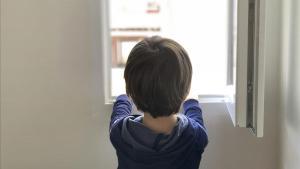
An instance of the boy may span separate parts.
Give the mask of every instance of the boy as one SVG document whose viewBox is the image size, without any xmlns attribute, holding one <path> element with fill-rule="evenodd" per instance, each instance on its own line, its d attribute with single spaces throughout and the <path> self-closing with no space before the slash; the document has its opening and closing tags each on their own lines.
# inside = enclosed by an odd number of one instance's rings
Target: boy
<svg viewBox="0 0 300 169">
<path fill-rule="evenodd" d="M 208 140 L 202 117 L 202 113 L 197 100 L 193 99 L 186 100 L 183 104 L 184 113 L 177 114 L 184 99 L 185 100 L 189 93 L 192 75 L 192 65 L 186 52 L 179 44 L 172 40 L 155 36 L 150 38 L 147 38 L 137 44 L 132 50 L 129 55 L 125 68 L 124 76 L 126 84 L 126 95 L 118 96 L 114 105 L 110 125 L 110 138 L 112 143 L 116 150 L 119 164 L 118 169 L 198 169 L 202 154 L 208 142 Z M 132 108 L 133 102 L 139 111 L 143 112 L 143 115 L 131 115 Z"/>
</svg>

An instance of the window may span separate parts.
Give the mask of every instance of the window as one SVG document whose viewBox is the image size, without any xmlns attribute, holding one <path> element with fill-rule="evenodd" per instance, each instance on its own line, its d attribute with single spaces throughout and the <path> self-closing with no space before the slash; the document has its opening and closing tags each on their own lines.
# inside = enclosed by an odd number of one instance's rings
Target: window
<svg viewBox="0 0 300 169">
<path fill-rule="evenodd" d="M 193 76 L 191 92 L 204 95 L 219 94 L 223 94 L 226 87 L 227 51 L 227 2 L 223 0 L 197 1 L 165 0 L 109 0 L 110 12 L 110 32 L 112 43 L 112 57 L 111 80 L 111 92 L 112 98 L 120 94 L 125 93 L 125 83 L 123 79 L 124 63 L 125 63 L 129 52 L 136 42 L 148 36 L 157 35 L 173 39 L 183 45 L 189 55 L 193 65 Z"/>
<path fill-rule="evenodd" d="M 251 128 L 254 133 L 258 136 L 262 136 L 263 121 L 264 59 L 263 47 L 264 31 L 264 0 L 255 0 L 243 1 L 231 0 L 227 1 L 221 0 L 199 1 L 165 0 L 107 0 L 101 2 L 103 6 L 102 21 L 102 35 L 104 49 L 103 53 L 104 59 L 103 65 L 105 74 L 104 84 L 106 93 L 105 97 L 106 103 L 112 103 L 115 97 L 121 94 L 125 93 L 125 82 L 123 76 L 124 68 L 129 52 L 136 43 L 145 37 L 156 35 L 171 38 L 183 45 L 190 57 L 193 67 L 193 77 L 192 81 L 191 92 L 198 94 L 201 102 L 222 102 L 227 105 L 228 111 L 232 119 L 235 126 Z"/>
<path fill-rule="evenodd" d="M 253 133 L 258 137 L 263 137 L 264 111 L 264 93 L 265 81 L 264 58 L 265 20 L 264 22 L 265 14 L 265 0 L 254 0 L 244 1 L 230 0 L 229 7 L 230 14 L 229 17 L 229 49 L 230 58 L 236 61 L 232 61 L 233 69 L 233 78 L 236 80 L 229 81 L 228 86 L 233 92 L 229 93 L 226 98 L 226 106 L 235 126 L 250 128 Z"/>
</svg>

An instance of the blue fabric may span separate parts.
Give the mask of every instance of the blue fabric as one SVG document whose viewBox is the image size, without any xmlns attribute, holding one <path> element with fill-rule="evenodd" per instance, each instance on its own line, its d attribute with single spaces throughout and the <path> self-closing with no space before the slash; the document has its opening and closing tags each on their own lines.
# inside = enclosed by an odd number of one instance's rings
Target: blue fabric
<svg viewBox="0 0 300 169">
<path fill-rule="evenodd" d="M 142 115 L 131 115 L 132 107 L 132 103 L 126 95 L 121 95 L 116 100 L 111 117 L 110 128 L 110 138 L 112 143 L 116 150 L 118 158 L 118 169 L 198 169 L 200 162 L 202 153 L 203 153 L 208 141 L 206 130 L 204 126 L 201 109 L 197 100 L 191 99 L 184 102 L 183 107 L 183 113 L 179 115 L 177 124 L 172 131 L 170 135 L 166 135 L 161 133 L 156 133 L 144 126 L 142 122 Z"/>
<path fill-rule="evenodd" d="M 123 120 L 123 124 L 121 136 L 124 141 L 137 149 L 145 151 L 149 151 L 153 152 L 158 151 L 162 151 L 166 149 L 176 143 L 176 142 L 180 137 L 181 134 L 187 126 L 188 124 L 188 119 L 183 115 L 179 115 L 177 118 L 177 122 L 176 126 L 172 130 L 171 134 L 167 135 L 162 133 L 158 133 L 154 132 L 145 126 L 142 122 L 143 116 L 130 116 L 132 115 L 128 116 Z"/>
</svg>

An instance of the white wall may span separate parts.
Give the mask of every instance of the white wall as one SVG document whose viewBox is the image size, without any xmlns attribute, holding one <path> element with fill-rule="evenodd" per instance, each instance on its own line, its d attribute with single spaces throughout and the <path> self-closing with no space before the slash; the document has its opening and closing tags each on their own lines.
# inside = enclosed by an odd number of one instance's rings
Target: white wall
<svg viewBox="0 0 300 169">
<path fill-rule="evenodd" d="M 300 165 L 300 106 L 299 102 L 300 98 L 300 31 L 299 33 L 300 25 L 300 2 L 297 0 L 288 0 L 283 2 L 283 40 L 282 63 L 282 99 L 281 128 L 282 132 L 281 137 L 281 153 L 282 151 L 281 160 L 281 169 L 298 169 Z"/>
<path fill-rule="evenodd" d="M 99 8 L 99 2 L 94 0 L 1 0 L 1 165 L 0 169 L 79 169 L 114 168 L 116 159 L 108 138 L 108 121 L 111 110 L 103 106 L 101 79 L 101 64 L 98 55 L 96 58 L 95 39 L 100 34 L 94 34 L 95 25 L 99 27 L 98 22 L 94 23 L 96 14 L 94 8 Z"/>
<path fill-rule="evenodd" d="M 1 0 L 1 169 L 77 169 L 116 168 L 117 160 L 114 150 L 110 144 L 108 136 L 108 126 L 111 108 L 110 106 L 104 106 L 103 96 L 104 92 L 102 83 L 103 75 L 101 64 L 101 41 L 99 11 L 100 5 L 98 0 Z M 245 129 L 233 128 L 228 116 L 224 111 L 224 107 L 210 105 L 204 106 L 206 123 L 209 131 L 210 142 L 202 162 L 202 169 L 214 169 L 218 168 L 229 169 L 278 169 L 278 133 L 277 129 L 278 113 L 278 76 L 279 36 L 280 0 L 274 0 L 268 6 L 267 56 L 268 64 L 267 71 L 266 112 L 265 137 L 261 139 L 256 139 Z"/>
</svg>

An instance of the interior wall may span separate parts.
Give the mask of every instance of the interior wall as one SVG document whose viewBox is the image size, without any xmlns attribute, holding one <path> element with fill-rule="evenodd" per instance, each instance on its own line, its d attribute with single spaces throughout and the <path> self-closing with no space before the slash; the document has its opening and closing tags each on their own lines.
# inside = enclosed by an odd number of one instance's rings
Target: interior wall
<svg viewBox="0 0 300 169">
<path fill-rule="evenodd" d="M 110 108 L 104 106 L 101 62 L 99 52 L 96 46 L 98 37 L 100 39 L 99 26 L 98 19 L 100 5 L 98 0 L 1 0 L 1 165 L 0 169 L 84 169 L 115 168 L 116 158 L 108 138 L 108 120 L 110 116 Z"/>
<path fill-rule="evenodd" d="M 300 27 L 300 14 L 299 10 L 300 6 L 300 2 L 297 0 L 288 0 L 283 2 L 283 40 L 282 63 L 282 99 L 281 128 L 282 132 L 281 137 L 281 169 L 298 169 L 300 165 L 300 144 L 299 146 L 300 138 L 300 107 L 299 103 L 300 97 L 300 67 L 299 69 L 300 61 L 300 35 L 299 31 Z"/>
<path fill-rule="evenodd" d="M 54 168 L 61 169 L 94 169 L 99 168 L 112 169 L 117 167 L 117 158 L 108 138 L 108 128 L 111 106 L 104 106 L 104 96 L 102 59 L 100 54 L 102 50 L 101 37 L 100 11 L 102 7 L 99 0 L 50 0 L 46 1 L 34 0 L 1 0 L 1 169 L 22 169 L 26 168 L 35 169 L 50 169 Z M 278 97 L 278 63 L 279 57 L 280 6 L 279 0 L 275 0 L 268 5 L 267 14 L 267 75 L 265 129 L 265 136 L 261 139 L 254 138 L 247 129 L 234 128 L 222 105 L 203 105 L 204 115 L 209 134 L 209 144 L 207 148 L 200 168 L 205 169 L 221 168 L 226 169 L 274 169 L 278 168 Z"/>
</svg>

